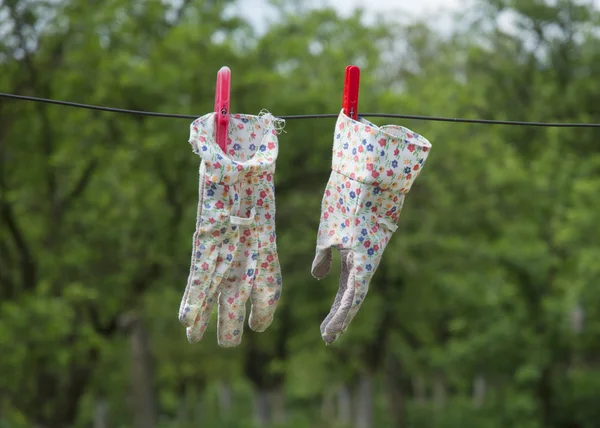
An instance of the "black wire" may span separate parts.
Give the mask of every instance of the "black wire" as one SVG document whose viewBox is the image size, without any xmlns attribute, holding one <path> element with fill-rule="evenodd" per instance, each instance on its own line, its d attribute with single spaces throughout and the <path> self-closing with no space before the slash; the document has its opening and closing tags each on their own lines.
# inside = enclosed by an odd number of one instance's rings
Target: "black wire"
<svg viewBox="0 0 600 428">
<path fill-rule="evenodd" d="M 499 125 L 548 127 L 596 128 L 600 128 L 600 123 L 564 123 L 542 122 L 513 121 L 497 120 L 454 118 L 431 116 L 399 114 L 377 113 L 361 113 L 360 116 L 365 117 L 378 117 L 447 122 Z M 27 96 L 12 94 L 0 93 L 0 97 L 52 104 L 80 108 L 95 110 L 157 117 L 187 119 L 196 119 L 202 115 L 192 115 L 165 113 L 133 110 L 100 106 L 57 100 Z M 338 114 L 313 114 L 311 115 L 296 115 L 276 116 L 282 119 L 288 120 L 303 119 L 334 118 L 338 117 Z"/>
<path fill-rule="evenodd" d="M 124 113 L 148 116 L 175 118 L 195 119 L 199 116 L 178 114 L 174 114 L 154 112 L 131 110 L 118 108 L 99 106 L 63 101 L 27 96 L 12 94 L 0 93 L 0 97 L 16 99 L 29 101 L 46 103 L 94 110 L 106 111 L 120 113 Z"/>
</svg>

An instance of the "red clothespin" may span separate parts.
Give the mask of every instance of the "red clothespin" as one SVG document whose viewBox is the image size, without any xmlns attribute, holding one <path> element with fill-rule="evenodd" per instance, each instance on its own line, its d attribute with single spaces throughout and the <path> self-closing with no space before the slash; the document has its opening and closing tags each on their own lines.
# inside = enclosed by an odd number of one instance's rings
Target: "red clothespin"
<svg viewBox="0 0 600 428">
<path fill-rule="evenodd" d="M 226 154 L 227 149 L 229 117 L 230 111 L 230 86 L 231 72 L 229 68 L 224 65 L 217 74 L 216 90 L 214 110 L 216 114 L 216 142 Z"/>
<path fill-rule="evenodd" d="M 344 88 L 342 108 L 345 114 L 353 120 L 358 120 L 358 99 L 360 75 L 360 70 L 358 66 L 348 65 L 346 69 Z"/>
</svg>

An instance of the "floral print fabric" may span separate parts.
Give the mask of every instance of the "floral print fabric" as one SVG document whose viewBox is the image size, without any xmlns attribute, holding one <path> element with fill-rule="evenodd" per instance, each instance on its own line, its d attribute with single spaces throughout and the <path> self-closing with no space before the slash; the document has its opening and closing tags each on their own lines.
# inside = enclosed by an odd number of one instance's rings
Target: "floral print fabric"
<svg viewBox="0 0 600 428">
<path fill-rule="evenodd" d="M 246 311 L 246 302 L 250 297 L 251 307 L 249 326 L 256 331 L 263 331 L 271 324 L 281 293 L 282 280 L 277 252 L 275 224 L 275 195 L 273 178 L 278 151 L 278 143 L 274 117 L 269 114 L 258 116 L 236 114 L 230 116 L 227 154 L 215 143 L 215 112 L 194 120 L 190 127 L 190 141 L 194 152 L 201 157 L 199 184 L 199 199 L 196 230 L 194 234 L 191 266 L 187 286 L 180 305 L 179 320 L 186 326 L 188 340 L 193 344 L 201 340 L 208 325 L 214 305 L 218 302 L 218 343 L 222 346 L 237 346 L 241 341 Z"/>
<path fill-rule="evenodd" d="M 330 312 L 321 325 L 321 334 L 326 343 L 333 343 L 347 328 L 359 309 L 367 293 L 371 279 L 379 265 L 384 251 L 394 231 L 407 193 L 422 169 L 431 149 L 431 144 L 423 137 L 401 126 L 391 125 L 379 127 L 362 118 L 358 121 L 352 120 L 341 111 L 337 121 L 334 136 L 332 170 L 322 201 L 321 217 L 318 231 L 316 253 L 312 268 L 312 275 L 320 279 L 328 274 L 331 266 L 331 256 L 332 246 L 339 249 L 342 261 L 342 270 L 338 291 Z"/>
</svg>

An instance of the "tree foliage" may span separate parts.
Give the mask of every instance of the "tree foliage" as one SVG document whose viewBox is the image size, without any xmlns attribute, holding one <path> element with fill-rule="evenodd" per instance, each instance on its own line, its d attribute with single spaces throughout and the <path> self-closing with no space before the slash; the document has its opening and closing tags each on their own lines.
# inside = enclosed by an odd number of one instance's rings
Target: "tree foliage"
<svg viewBox="0 0 600 428">
<path fill-rule="evenodd" d="M 322 194 L 329 175 L 333 120 L 288 121 L 281 137 L 276 179 L 278 247 L 285 284 L 274 324 L 262 335 L 246 330 L 241 347 L 223 350 L 216 345 L 214 321 L 200 344 L 189 346 L 176 315 L 187 277 L 197 198 L 197 159 L 187 143 L 190 120 L 125 115 L 0 98 L 0 427 L 96 427 L 293 426 L 540 428 L 595 427 L 600 414 L 595 404 L 600 390 L 600 295 L 595 285 L 600 281 L 599 212 L 600 158 L 598 129 L 518 127 L 392 119 L 426 136 L 434 146 L 425 169 L 407 197 L 397 231 L 384 256 L 364 304 L 349 331 L 332 346 L 324 346 L 318 328 L 334 298 L 339 267 L 319 283 L 310 276 Z M 276 115 L 339 112 L 344 66 L 357 63 L 362 70 L 359 110 L 529 121 L 600 122 L 600 63 L 598 10 L 573 0 L 478 0 L 449 37 L 427 24 L 384 15 L 370 25 L 360 11 L 343 18 L 333 10 L 298 7 L 292 2 L 274 2 L 280 17 L 259 34 L 242 18 L 230 15 L 231 1 L 10 1 L 0 4 L 0 91 L 138 110 L 202 114 L 212 109 L 215 72 L 224 64 L 232 69 L 232 108 L 237 111 L 257 114 L 263 107 Z"/>
</svg>

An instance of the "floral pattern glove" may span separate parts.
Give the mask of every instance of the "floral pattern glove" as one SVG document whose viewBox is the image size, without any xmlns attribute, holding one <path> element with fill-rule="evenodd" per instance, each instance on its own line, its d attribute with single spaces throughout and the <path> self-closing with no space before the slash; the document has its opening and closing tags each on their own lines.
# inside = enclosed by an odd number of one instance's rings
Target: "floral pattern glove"
<svg viewBox="0 0 600 428">
<path fill-rule="evenodd" d="M 214 140 L 215 113 L 211 113 L 192 122 L 190 141 L 195 152 L 202 157 L 200 172 L 200 194 L 190 273 L 179 311 L 179 319 L 185 325 L 189 342 L 195 343 L 201 340 L 209 323 L 214 305 L 218 300 L 218 343 L 222 346 L 237 346 L 241 342 L 247 299 L 251 299 L 250 328 L 256 331 L 263 331 L 271 324 L 281 292 L 282 281 L 277 254 L 275 227 L 275 202 L 273 178 L 278 150 L 277 134 L 274 124 L 277 119 L 269 114 L 261 116 L 235 115 L 230 117 L 228 150 L 225 154 Z"/>
<path fill-rule="evenodd" d="M 337 121 L 334 137 L 332 171 L 324 194 L 317 240 L 316 254 L 312 267 L 312 275 L 318 279 L 325 277 L 330 271 L 332 258 L 332 247 L 336 247 L 340 253 L 342 265 L 338 291 L 330 312 L 321 325 L 321 334 L 327 344 L 333 343 L 346 329 L 358 311 L 368 291 L 370 281 L 379 265 L 384 251 L 394 231 L 407 193 L 421 171 L 431 149 L 431 144 L 423 137 L 401 126 L 391 125 L 379 127 L 363 119 L 355 122 L 341 111 Z"/>
</svg>

